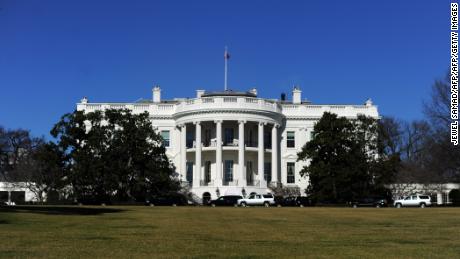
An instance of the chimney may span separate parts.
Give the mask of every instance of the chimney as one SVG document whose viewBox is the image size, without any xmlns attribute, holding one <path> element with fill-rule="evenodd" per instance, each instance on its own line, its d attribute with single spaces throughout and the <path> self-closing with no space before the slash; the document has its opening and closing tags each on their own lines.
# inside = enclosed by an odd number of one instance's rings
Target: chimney
<svg viewBox="0 0 460 259">
<path fill-rule="evenodd" d="M 257 96 L 257 89 L 255 87 L 251 89 L 248 91 L 256 96 Z"/>
<path fill-rule="evenodd" d="M 205 90 L 196 90 L 196 98 L 201 98 L 201 97 L 205 92 Z"/>
<path fill-rule="evenodd" d="M 301 102 L 301 92 L 302 92 L 298 86 L 294 86 L 292 93 L 292 100 L 293 104 L 300 104 Z"/>
<path fill-rule="evenodd" d="M 370 98 L 365 102 L 365 106 L 367 107 L 371 107 L 373 104 L 372 100 Z"/>
<path fill-rule="evenodd" d="M 159 86 L 157 85 L 152 89 L 153 95 L 153 101 L 154 103 L 158 103 L 161 102 L 161 90 Z"/>
</svg>

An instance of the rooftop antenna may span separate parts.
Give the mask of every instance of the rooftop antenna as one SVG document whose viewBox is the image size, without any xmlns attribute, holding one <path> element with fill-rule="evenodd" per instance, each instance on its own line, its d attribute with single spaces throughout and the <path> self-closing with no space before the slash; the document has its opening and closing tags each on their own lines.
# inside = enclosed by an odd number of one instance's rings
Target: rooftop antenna
<svg viewBox="0 0 460 259">
<path fill-rule="evenodd" d="M 225 63 L 224 80 L 224 90 L 227 91 L 227 76 L 228 64 L 227 64 L 229 57 L 230 59 L 230 53 L 229 55 L 227 46 L 225 46 L 224 59 Z"/>
</svg>

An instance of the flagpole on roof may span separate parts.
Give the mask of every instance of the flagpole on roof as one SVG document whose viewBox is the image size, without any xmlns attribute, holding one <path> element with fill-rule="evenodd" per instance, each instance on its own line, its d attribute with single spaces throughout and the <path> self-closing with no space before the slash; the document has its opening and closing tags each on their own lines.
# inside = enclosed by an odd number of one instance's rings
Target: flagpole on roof
<svg viewBox="0 0 460 259">
<path fill-rule="evenodd" d="M 227 91 L 227 77 L 228 63 L 227 65 L 228 60 L 230 57 L 229 53 L 228 52 L 227 46 L 225 46 L 224 58 L 225 66 L 224 71 L 225 69 L 224 74 L 224 90 Z"/>
</svg>

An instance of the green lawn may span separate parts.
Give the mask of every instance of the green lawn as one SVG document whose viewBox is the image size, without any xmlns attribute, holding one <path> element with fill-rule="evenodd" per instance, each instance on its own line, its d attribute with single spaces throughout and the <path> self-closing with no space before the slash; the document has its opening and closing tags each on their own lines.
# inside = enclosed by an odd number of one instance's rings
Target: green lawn
<svg viewBox="0 0 460 259">
<path fill-rule="evenodd" d="M 86 258 L 101 257 L 133 258 L 144 257 L 272 257 L 312 257 L 317 258 L 336 257 L 421 258 L 460 258 L 460 208 L 393 209 L 309 208 L 232 208 L 184 207 L 63 207 L 18 206 L 9 210 L 0 206 L 0 257 L 82 257 Z"/>
</svg>

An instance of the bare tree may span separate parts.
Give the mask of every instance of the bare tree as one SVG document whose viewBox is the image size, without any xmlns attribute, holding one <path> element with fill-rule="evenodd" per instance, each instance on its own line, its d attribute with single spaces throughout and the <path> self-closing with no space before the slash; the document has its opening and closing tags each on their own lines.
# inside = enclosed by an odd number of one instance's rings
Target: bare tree
<svg viewBox="0 0 460 259">
<path fill-rule="evenodd" d="M 448 72 L 444 78 L 445 79 L 437 80 L 433 84 L 429 100 L 424 103 L 424 112 L 429 119 L 431 127 L 434 129 L 432 133 L 426 140 L 426 150 L 431 154 L 427 159 L 429 169 L 435 172 L 439 177 L 449 181 L 460 181 L 460 147 L 450 143 L 450 124 L 452 121 L 450 117 L 450 75 Z"/>
<path fill-rule="evenodd" d="M 430 119 L 431 123 L 435 128 L 443 130 L 448 130 L 450 126 L 451 121 L 450 116 L 450 73 L 447 73 L 444 79 L 436 80 L 432 87 L 429 101 L 425 101 L 423 105 L 424 112 L 429 119 Z"/>
<path fill-rule="evenodd" d="M 3 181 L 21 181 L 19 175 L 15 174 L 15 170 L 20 162 L 28 157 L 35 148 L 45 142 L 42 138 L 35 138 L 31 136 L 29 131 L 21 129 L 7 130 L 0 126 L 0 175 Z"/>
</svg>

